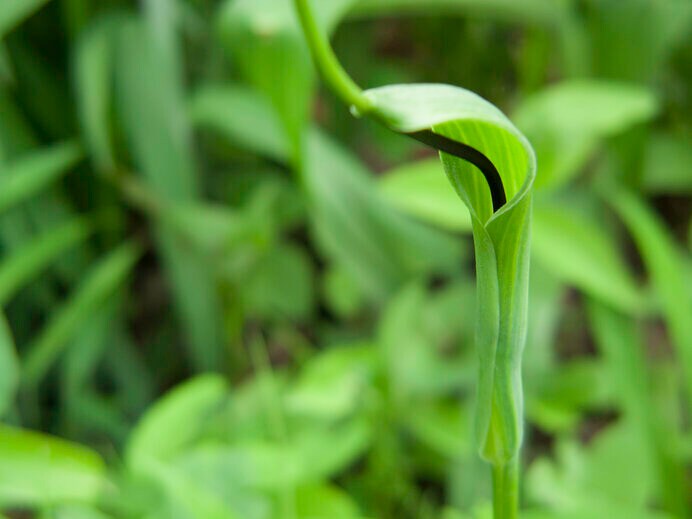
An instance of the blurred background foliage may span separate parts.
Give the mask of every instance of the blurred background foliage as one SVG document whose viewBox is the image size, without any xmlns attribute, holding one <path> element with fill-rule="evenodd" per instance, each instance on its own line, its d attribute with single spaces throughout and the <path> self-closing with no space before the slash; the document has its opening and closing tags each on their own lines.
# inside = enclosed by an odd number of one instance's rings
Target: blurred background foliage
<svg viewBox="0 0 692 519">
<path fill-rule="evenodd" d="M 360 518 L 477 519 L 489 517 L 489 475 L 471 447 L 471 418 L 476 370 L 473 340 L 475 289 L 469 219 L 432 152 L 351 114 L 319 85 L 288 0 L 1 0 L 0 7 L 0 508 L 7 518 L 354 519 Z M 529 340 L 525 355 L 527 414 L 522 497 L 526 519 L 680 519 L 692 517 L 692 95 L 692 2 L 682 0 L 315 0 L 319 17 L 349 71 L 364 88 L 397 82 L 446 82 L 472 89 L 501 107 L 530 138 L 540 157 L 534 223 Z"/>
</svg>

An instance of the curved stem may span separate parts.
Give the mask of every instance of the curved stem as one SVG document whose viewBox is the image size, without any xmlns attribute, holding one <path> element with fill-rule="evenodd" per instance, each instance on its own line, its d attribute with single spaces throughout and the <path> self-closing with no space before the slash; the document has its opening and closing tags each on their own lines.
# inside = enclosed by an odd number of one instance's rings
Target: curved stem
<svg viewBox="0 0 692 519">
<path fill-rule="evenodd" d="M 493 465 L 493 509 L 494 519 L 518 519 L 519 515 L 519 468 L 518 457 L 505 464 Z"/>
<path fill-rule="evenodd" d="M 329 43 L 327 37 L 321 32 L 310 7 L 309 0 L 294 0 L 294 4 L 298 13 L 302 28 L 314 60 L 328 84 L 342 99 L 346 103 L 353 106 L 362 114 L 367 113 L 372 107 L 370 101 L 364 96 L 362 91 L 342 67 Z"/>
</svg>

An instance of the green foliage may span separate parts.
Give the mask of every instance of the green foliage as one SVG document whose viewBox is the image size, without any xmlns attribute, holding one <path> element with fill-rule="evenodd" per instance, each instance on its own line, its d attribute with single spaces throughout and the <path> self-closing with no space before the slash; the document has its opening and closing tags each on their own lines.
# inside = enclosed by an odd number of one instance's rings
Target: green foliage
<svg viewBox="0 0 692 519">
<path fill-rule="evenodd" d="M 490 473 L 476 451 L 496 461 L 511 457 L 522 440 L 520 506 L 523 519 L 683 519 L 691 516 L 692 282 L 690 195 L 689 29 L 692 9 L 687 0 L 311 0 L 318 34 L 330 35 L 340 62 L 368 91 L 358 119 L 320 82 L 291 0 L 107 0 L 1 0 L 0 13 L 0 517 L 36 519 L 489 519 L 493 514 Z M 415 130 L 434 132 L 481 149 L 499 169 L 509 203 L 495 212 L 484 176 L 467 162 L 422 146 L 405 134 Z M 531 158 L 523 134 L 536 151 L 537 165 L 530 198 Z M 522 403 L 517 389 L 524 334 Z"/>
</svg>

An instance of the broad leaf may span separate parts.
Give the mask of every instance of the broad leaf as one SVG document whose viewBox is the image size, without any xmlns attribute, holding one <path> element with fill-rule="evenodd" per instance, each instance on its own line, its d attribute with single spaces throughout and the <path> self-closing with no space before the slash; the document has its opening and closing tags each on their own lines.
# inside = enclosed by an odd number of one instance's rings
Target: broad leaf
<svg viewBox="0 0 692 519">
<path fill-rule="evenodd" d="M 127 460 L 130 467 L 136 470 L 148 470 L 154 462 L 169 460 L 187 445 L 196 439 L 205 426 L 211 414 L 220 407 L 227 395 L 228 388 L 222 377 L 215 375 L 203 375 L 189 381 L 173 390 L 151 408 L 142 418 L 132 433 L 127 450 Z"/>
<path fill-rule="evenodd" d="M 658 107 L 657 101 L 651 90 L 640 86 L 614 82 L 589 80 L 574 80 L 550 87 L 525 100 L 513 115 L 517 125 L 527 136 L 535 147 L 540 167 L 536 184 L 537 188 L 551 188 L 563 185 L 576 175 L 585 164 L 602 140 L 622 132 L 635 125 L 649 120 L 657 113 Z"/>
<path fill-rule="evenodd" d="M 468 209 L 459 203 L 459 199 L 453 188 L 443 174 L 444 169 L 440 163 L 439 158 L 435 157 L 404 165 L 387 172 L 382 176 L 379 182 L 381 191 L 388 200 L 402 210 L 423 220 L 452 231 L 470 232 L 472 226 Z"/>
<path fill-rule="evenodd" d="M 52 437 L 30 431 L 0 426 L 0 458 L 4 461 L 0 466 L 0 507 L 39 507 L 64 502 L 93 502 L 105 488 L 105 473 L 102 461 L 97 454 L 86 448 Z"/>
</svg>

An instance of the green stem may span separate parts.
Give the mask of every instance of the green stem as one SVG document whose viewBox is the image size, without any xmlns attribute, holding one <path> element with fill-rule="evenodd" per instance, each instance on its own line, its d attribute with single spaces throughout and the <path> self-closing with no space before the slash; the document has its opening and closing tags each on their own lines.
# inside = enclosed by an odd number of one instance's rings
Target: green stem
<svg viewBox="0 0 692 519">
<path fill-rule="evenodd" d="M 513 460 L 505 464 L 493 465 L 493 507 L 494 519 L 518 519 L 519 515 L 519 464 L 517 456 Z"/>
<path fill-rule="evenodd" d="M 344 102 L 356 108 L 359 113 L 364 114 L 372 108 L 370 101 L 364 96 L 362 91 L 342 67 L 327 38 L 320 30 L 309 4 L 309 0 L 293 0 L 298 14 L 304 34 L 310 48 L 313 58 L 329 86 L 341 97 Z"/>
</svg>

